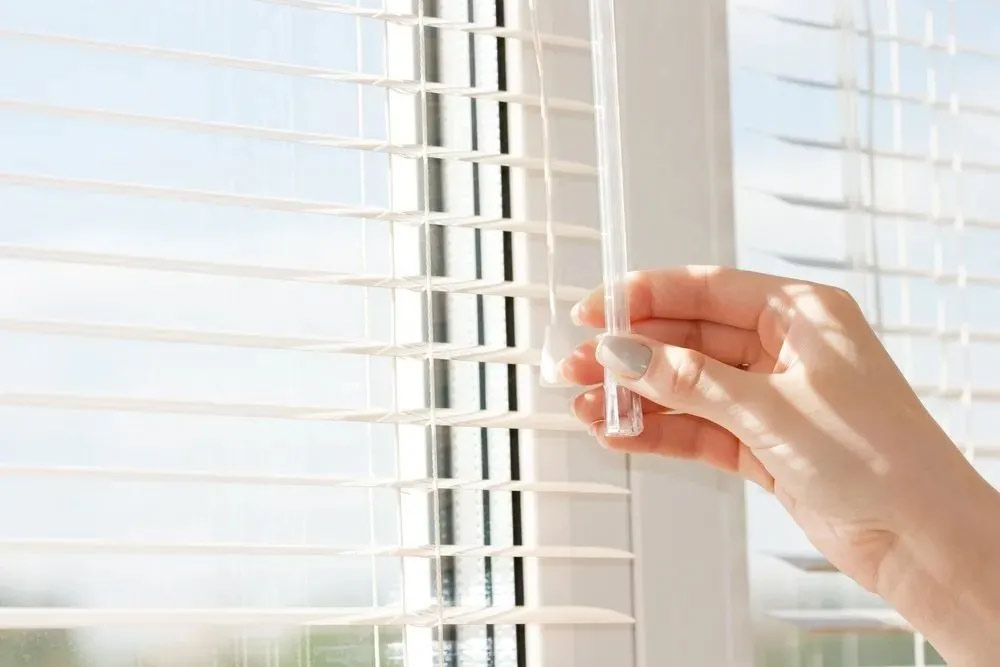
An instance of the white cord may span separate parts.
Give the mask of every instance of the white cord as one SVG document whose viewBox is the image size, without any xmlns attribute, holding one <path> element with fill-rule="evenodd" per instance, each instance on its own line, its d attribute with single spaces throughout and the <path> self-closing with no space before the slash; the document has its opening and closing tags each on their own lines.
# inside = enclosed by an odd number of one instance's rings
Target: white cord
<svg viewBox="0 0 1000 667">
<path fill-rule="evenodd" d="M 547 258 L 547 275 L 548 303 L 550 319 L 553 323 L 558 316 L 558 308 L 556 296 L 556 238 L 553 219 L 553 200 L 550 122 L 543 63 L 544 56 L 536 4 L 536 0 L 528 0 L 530 23 L 536 70 L 539 82 L 539 93 L 542 134 L 542 148 L 545 208 L 545 231 Z"/>
<path fill-rule="evenodd" d="M 570 327 L 561 317 L 557 299 L 556 254 L 556 237 L 554 225 L 553 180 L 550 121 L 545 79 L 544 56 L 536 0 L 528 0 L 529 15 L 536 69 L 539 84 L 544 190 L 544 204 L 549 322 L 546 328 L 542 352 L 542 359 L 540 381 L 545 386 L 560 386 L 566 384 L 559 372 L 559 362 L 571 351 L 573 343 Z"/>
</svg>

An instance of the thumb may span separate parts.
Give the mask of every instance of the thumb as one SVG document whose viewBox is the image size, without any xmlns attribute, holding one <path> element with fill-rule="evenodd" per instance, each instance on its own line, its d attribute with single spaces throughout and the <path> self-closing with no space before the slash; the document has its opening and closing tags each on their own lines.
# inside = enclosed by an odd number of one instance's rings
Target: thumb
<svg viewBox="0 0 1000 667">
<path fill-rule="evenodd" d="M 607 335 L 602 337 L 596 350 L 596 360 L 618 377 L 623 385 L 659 404 L 714 421 L 726 421 L 725 415 L 734 402 L 747 395 L 747 391 L 754 379 L 754 375 L 723 363 L 698 351 L 666 344 L 636 335 Z"/>
</svg>

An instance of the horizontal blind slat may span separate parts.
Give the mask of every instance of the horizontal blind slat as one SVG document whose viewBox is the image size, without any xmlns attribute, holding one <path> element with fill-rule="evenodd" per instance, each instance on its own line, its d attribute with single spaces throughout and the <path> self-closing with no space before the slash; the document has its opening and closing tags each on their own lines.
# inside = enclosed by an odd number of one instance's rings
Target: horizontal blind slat
<svg viewBox="0 0 1000 667">
<path fill-rule="evenodd" d="M 825 634 L 859 634 L 874 633 L 883 634 L 912 633 L 913 629 L 898 613 L 885 609 L 831 609 L 815 610 L 797 609 L 795 610 L 775 610 L 767 613 L 771 617 L 809 632 Z"/>
<path fill-rule="evenodd" d="M 916 47 L 924 50 L 956 55 L 969 55 L 988 60 L 1000 60 L 1000 52 L 970 46 L 955 41 L 939 42 L 924 36 L 918 37 L 890 32 L 869 30 L 860 27 L 843 25 L 831 22 L 792 16 L 757 6 L 737 5 L 737 9 L 766 17 L 778 23 L 801 28 L 831 32 L 849 31 L 861 38 L 871 38 L 878 42 Z"/>
<path fill-rule="evenodd" d="M 1000 286 L 1000 275 L 992 275 L 957 273 L 912 267 L 891 266 L 867 264 L 855 264 L 849 260 L 814 257 L 781 253 L 770 253 L 774 257 L 798 266 L 864 273 L 892 277 L 927 278 L 942 284 Z"/>
<path fill-rule="evenodd" d="M 933 337 L 948 341 L 957 341 L 966 340 L 970 342 L 995 343 L 1000 343 L 1000 331 L 993 331 L 958 328 L 942 328 L 931 326 L 925 326 L 909 324 L 884 324 L 877 327 L 878 333 L 886 335 L 904 335 L 918 337 Z"/>
<path fill-rule="evenodd" d="M 603 483 L 579 481 L 535 481 L 486 479 L 472 480 L 449 478 L 409 478 L 329 476 L 321 475 L 266 474 L 234 471 L 228 472 L 169 470 L 134 468 L 24 465 L 0 464 L 0 477 L 39 477 L 72 478 L 151 483 L 191 483 L 342 488 L 395 489 L 410 491 L 433 492 L 437 489 L 460 491 L 519 492 L 560 495 L 627 496 L 631 492 L 626 488 Z"/>
<path fill-rule="evenodd" d="M 374 87 L 411 93 L 427 93 L 496 101 L 540 108 L 540 98 L 535 95 L 501 90 L 398 78 L 303 65 L 154 46 L 100 41 L 69 35 L 62 35 L 0 29 L 0 39 L 20 40 L 37 43 L 69 46 L 110 53 L 118 53 L 212 66 L 326 80 Z M 593 112 L 593 105 L 587 102 L 563 98 L 546 98 L 546 105 L 549 110 L 588 114 Z"/>
<path fill-rule="evenodd" d="M 872 150 L 867 146 L 852 147 L 843 142 L 832 141 L 803 137 L 760 132 L 765 136 L 783 143 L 804 148 L 838 151 L 849 151 L 885 159 L 917 163 L 930 163 L 941 169 L 957 169 L 971 172 L 1000 173 L 1000 163 L 965 159 L 957 155 L 953 157 L 943 157 L 920 153 L 901 152 L 881 149 Z"/>
<path fill-rule="evenodd" d="M 357 218 L 367 220 L 388 221 L 417 226 L 425 223 L 437 226 L 479 228 L 477 229 L 543 234 L 547 232 L 543 221 L 527 221 L 504 218 L 491 218 L 479 215 L 461 215 L 445 213 L 432 213 L 429 217 L 418 211 L 399 211 L 326 202 L 287 198 L 241 194 L 101 180 L 62 177 L 43 174 L 0 172 L 0 184 L 72 190 L 214 205 L 234 206 L 265 210 L 297 212 L 307 214 Z M 600 240 L 600 231 L 586 226 L 563 223 L 554 223 L 555 233 L 559 237 L 589 240 Z"/>
<path fill-rule="evenodd" d="M 889 101 L 894 101 L 941 110 L 948 111 L 957 116 L 966 114 L 992 118 L 1000 117 L 1000 107 L 997 106 L 961 101 L 954 97 L 945 100 L 935 99 L 929 99 L 925 96 L 902 93 L 894 93 L 877 90 L 873 92 L 864 87 L 853 85 L 848 85 L 842 82 L 832 82 L 806 77 L 795 76 L 767 71 L 755 70 L 760 74 L 789 85 L 835 92 L 852 92 L 862 96 L 873 96 L 877 99 Z"/>
<path fill-rule="evenodd" d="M 431 358 L 444 360 L 510 364 L 536 366 L 540 364 L 540 351 L 532 348 L 514 348 L 436 343 L 393 344 L 387 341 L 372 341 L 341 339 L 276 336 L 243 332 L 194 330 L 132 326 L 124 324 L 26 320 L 22 319 L 0 318 L 0 332 L 76 336 L 97 338 L 204 345 L 224 347 L 244 347 L 335 354 L 351 354 L 408 358 Z M 877 328 L 880 334 L 936 338 L 955 341 L 965 338 L 971 342 L 1000 343 L 1000 331 L 950 328 L 911 324 L 884 324 Z"/>
<path fill-rule="evenodd" d="M 0 406 L 146 413 L 151 414 L 177 414 L 334 422 L 385 423 L 427 426 L 431 424 L 431 410 L 426 408 L 408 411 L 369 409 L 348 410 L 318 406 L 306 407 L 265 404 L 218 403 L 203 401 L 185 401 L 126 397 L 55 394 L 0 393 Z M 466 411 L 448 408 L 434 409 L 433 423 L 440 426 L 491 428 L 528 429 L 554 431 L 577 432 L 585 430 L 584 426 L 570 414 L 478 410 Z"/>
<path fill-rule="evenodd" d="M 515 348 L 444 343 L 393 343 L 386 341 L 277 336 L 244 332 L 177 329 L 135 326 L 125 324 L 30 320 L 11 318 L 0 318 L 0 332 L 73 336 L 107 339 L 205 345 L 223 347 L 243 347 L 332 354 L 347 354 L 409 358 L 510 364 L 536 366 L 540 364 L 540 350 L 531 348 Z"/>
<path fill-rule="evenodd" d="M 991 442 L 970 440 L 971 441 L 957 443 L 960 449 L 973 460 L 995 460 L 1000 459 L 1000 441 L 995 441 Z"/>
<path fill-rule="evenodd" d="M 419 144 L 396 144 L 386 141 L 295 130 L 238 124 L 178 117 L 142 114 L 106 109 L 64 106 L 4 98 L 0 98 L 0 109 L 48 116 L 190 131 L 214 135 L 237 136 L 247 138 L 388 154 L 416 159 L 422 157 L 424 150 Z M 437 159 L 505 166 L 540 171 L 544 169 L 544 160 L 537 157 L 485 152 L 480 150 L 463 150 L 431 145 L 426 151 L 429 156 Z M 552 160 L 551 167 L 553 172 L 566 175 L 589 176 L 597 175 L 596 167 L 584 163 L 562 160 Z"/>
<path fill-rule="evenodd" d="M 873 207 L 865 204 L 851 203 L 842 199 L 827 199 L 819 197 L 763 190 L 762 192 L 789 205 L 817 210 L 836 211 L 853 211 L 881 217 L 932 223 L 945 226 L 953 226 L 960 222 L 963 226 L 990 229 L 1000 229 L 1000 219 L 995 220 L 975 217 L 937 215 L 904 209 L 895 209 L 879 206 Z"/>
<path fill-rule="evenodd" d="M 779 560 L 805 572 L 816 573 L 833 573 L 840 572 L 825 557 L 817 553 L 811 554 L 807 553 L 785 554 L 777 553 L 772 555 Z"/>
<path fill-rule="evenodd" d="M 632 554 L 623 550 L 600 547 L 567 545 L 563 546 L 436 545 L 404 546 L 385 546 L 373 545 L 341 546 L 314 544 L 235 543 L 217 542 L 159 542 L 89 539 L 5 539 L 0 539 L 0 553 L 61 554 L 173 555 L 261 556 L 389 557 L 431 559 L 439 557 L 472 558 L 526 558 L 546 560 L 632 560 Z"/>
<path fill-rule="evenodd" d="M 954 400 L 961 399 L 967 399 L 973 401 L 995 402 L 1000 400 L 1000 388 L 980 388 L 926 385 L 922 384 L 916 384 L 912 386 L 917 395 L 923 398 L 929 397 Z"/>
<path fill-rule="evenodd" d="M 108 253 L 97 253 L 36 247 L 0 244 L 0 259 L 39 262 L 48 262 L 213 276 L 376 288 L 393 289 L 421 292 L 428 290 L 438 292 L 533 298 L 547 298 L 548 292 L 547 285 L 482 279 L 470 280 L 445 277 L 401 276 L 350 274 L 319 270 L 187 260 Z M 556 297 L 561 300 L 576 301 L 587 295 L 590 290 L 560 284 L 556 290 Z"/>
<path fill-rule="evenodd" d="M 452 30 L 501 38 L 521 40 L 531 46 L 532 36 L 530 32 L 509 27 L 505 27 L 427 16 L 420 16 L 412 13 L 389 11 L 384 9 L 363 7 L 325 0 L 257 0 L 266 3 L 284 5 L 383 21 L 403 26 L 414 27 L 419 25 L 439 29 Z M 539 37 L 541 44 L 575 50 L 590 50 L 590 39 L 545 33 L 541 33 Z"/>
<path fill-rule="evenodd" d="M 62 629 L 109 626 L 168 626 L 172 625 L 239 626 L 392 626 L 410 625 L 431 627 L 441 623 L 451 626 L 470 625 L 583 625 L 632 624 L 633 618 L 618 611 L 588 607 L 551 606 L 547 607 L 505 607 L 476 608 L 460 607 L 426 608 L 411 612 L 397 607 L 347 608 L 198 608 L 194 609 L 22 607 L 0 608 L 0 629 Z"/>
</svg>

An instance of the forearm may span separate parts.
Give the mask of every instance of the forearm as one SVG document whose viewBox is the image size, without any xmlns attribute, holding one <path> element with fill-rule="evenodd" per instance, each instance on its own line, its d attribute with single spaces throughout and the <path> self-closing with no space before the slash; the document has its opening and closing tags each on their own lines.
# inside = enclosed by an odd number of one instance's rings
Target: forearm
<svg viewBox="0 0 1000 667">
<path fill-rule="evenodd" d="M 887 557 L 879 571 L 878 590 L 917 630 L 922 632 L 951 665 L 965 667 L 991 666 L 1000 664 L 1000 495 L 970 469 L 956 472 L 957 479 L 950 483 L 945 480 L 933 491 L 926 489 L 925 498 L 943 490 L 942 496 L 930 499 L 920 521 L 899 534 L 897 545 Z"/>
</svg>

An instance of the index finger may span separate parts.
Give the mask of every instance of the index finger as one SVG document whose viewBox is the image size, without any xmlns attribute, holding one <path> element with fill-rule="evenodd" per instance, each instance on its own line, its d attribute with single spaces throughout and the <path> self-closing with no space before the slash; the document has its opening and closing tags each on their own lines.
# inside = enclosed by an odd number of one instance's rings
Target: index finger
<svg viewBox="0 0 1000 667">
<path fill-rule="evenodd" d="M 767 306 L 770 298 L 778 293 L 790 280 L 770 275 L 713 266 L 690 266 L 629 273 L 627 291 L 631 321 L 653 319 L 704 320 L 755 331 L 761 313 Z M 598 288 L 574 306 L 572 317 L 577 323 L 597 328 L 605 327 L 603 288 Z"/>
</svg>

